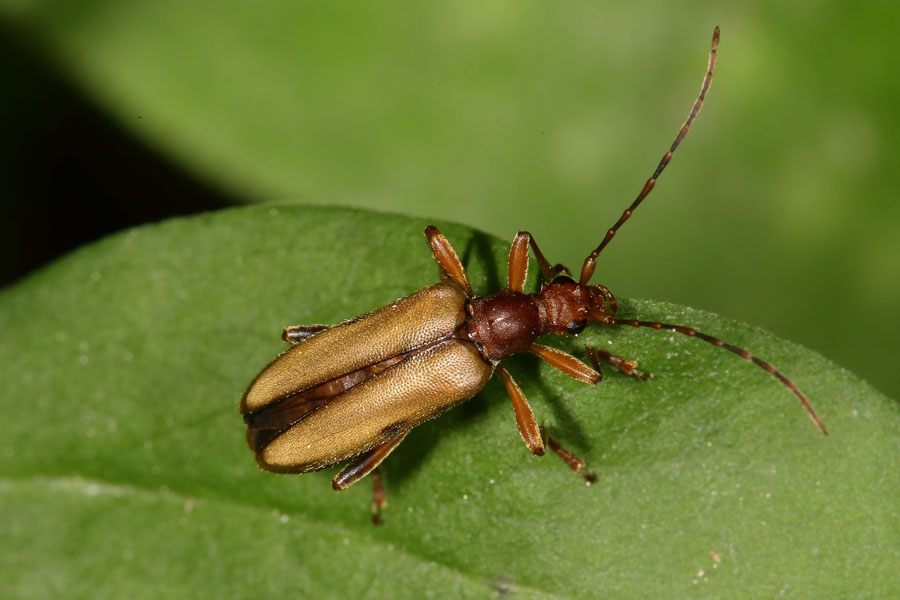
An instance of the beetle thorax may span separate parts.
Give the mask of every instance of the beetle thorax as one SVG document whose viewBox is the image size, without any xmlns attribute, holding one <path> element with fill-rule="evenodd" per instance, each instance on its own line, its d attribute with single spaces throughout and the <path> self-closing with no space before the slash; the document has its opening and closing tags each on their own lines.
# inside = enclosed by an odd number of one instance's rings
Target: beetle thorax
<svg viewBox="0 0 900 600">
<path fill-rule="evenodd" d="M 546 318 L 538 296 L 506 290 L 495 295 L 472 298 L 467 305 L 469 316 L 466 331 L 470 340 L 476 343 L 483 356 L 489 361 L 496 362 L 512 354 L 526 351 L 535 340 L 546 332 Z"/>
</svg>

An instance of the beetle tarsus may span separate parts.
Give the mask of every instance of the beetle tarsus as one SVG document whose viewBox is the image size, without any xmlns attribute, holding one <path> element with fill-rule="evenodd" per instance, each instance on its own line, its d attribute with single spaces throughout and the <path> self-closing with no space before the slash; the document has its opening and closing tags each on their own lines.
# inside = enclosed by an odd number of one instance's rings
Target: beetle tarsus
<svg viewBox="0 0 900 600">
<path fill-rule="evenodd" d="M 637 362 L 613 355 L 603 350 L 590 346 L 585 348 L 585 352 L 596 370 L 600 372 L 599 363 L 601 361 L 606 362 L 614 366 L 624 373 L 645 380 L 650 378 L 652 374 L 636 370 Z"/>
</svg>

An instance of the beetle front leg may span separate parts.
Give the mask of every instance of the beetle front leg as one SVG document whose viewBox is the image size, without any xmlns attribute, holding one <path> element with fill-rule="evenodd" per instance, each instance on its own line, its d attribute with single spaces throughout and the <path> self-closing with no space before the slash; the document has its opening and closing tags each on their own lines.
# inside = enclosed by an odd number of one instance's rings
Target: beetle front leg
<svg viewBox="0 0 900 600">
<path fill-rule="evenodd" d="M 568 269 L 562 264 L 551 266 L 540 250 L 536 242 L 529 232 L 523 231 L 517 234 L 511 245 L 508 265 L 509 271 L 509 289 L 514 291 L 523 292 L 528 266 L 528 246 L 530 245 L 535 255 L 543 279 L 549 282 L 559 275 L 571 275 Z"/>
<path fill-rule="evenodd" d="M 285 328 L 282 335 L 283 340 L 292 344 L 296 344 L 317 333 L 329 328 L 327 325 L 299 325 Z"/>
<path fill-rule="evenodd" d="M 332 485 L 335 490 L 340 491 L 355 483 L 373 471 L 373 498 L 372 515 L 374 524 L 381 524 L 377 511 L 387 505 L 383 486 L 377 469 L 381 462 L 405 439 L 408 431 L 375 447 L 356 458 L 334 477 Z"/>
<path fill-rule="evenodd" d="M 640 371 L 636 369 L 637 363 L 634 361 L 625 359 L 621 357 L 613 355 L 605 351 L 592 347 L 587 347 L 585 350 L 595 369 L 599 372 L 599 362 L 603 361 L 613 365 L 626 374 L 635 376 L 643 380 L 647 380 L 652 374 Z"/>
<path fill-rule="evenodd" d="M 561 275 L 571 276 L 569 269 L 562 264 L 558 264 L 551 266 L 539 248 L 536 242 L 529 232 L 522 232 L 518 235 L 527 235 L 528 241 L 534 253 L 540 269 L 542 276 L 545 281 L 549 282 Z"/>
<path fill-rule="evenodd" d="M 547 346 L 536 344 L 531 344 L 528 351 L 558 369 L 565 374 L 579 381 L 593 385 L 597 383 L 603 378 L 599 368 L 592 369 L 575 357 L 558 349 Z M 597 367 L 596 360 L 593 365 Z"/>
</svg>

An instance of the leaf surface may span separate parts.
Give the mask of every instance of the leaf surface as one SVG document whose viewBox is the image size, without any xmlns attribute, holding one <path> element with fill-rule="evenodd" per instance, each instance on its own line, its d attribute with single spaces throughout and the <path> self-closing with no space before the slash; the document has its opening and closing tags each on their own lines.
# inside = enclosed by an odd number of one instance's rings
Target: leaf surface
<svg viewBox="0 0 900 600">
<path fill-rule="evenodd" d="M 532 457 L 521 442 L 504 388 L 495 378 L 472 401 L 415 429 L 384 465 L 389 503 L 382 528 L 370 524 L 368 481 L 336 494 L 330 487 L 333 470 L 296 477 L 260 472 L 246 446 L 237 401 L 253 375 L 284 347 L 279 334 L 285 325 L 337 322 L 363 313 L 436 281 L 437 270 L 422 235 L 426 221 L 344 209 L 258 206 L 181 219 L 123 232 L 70 255 L 0 294 L 0 365 L 5 432 L 0 444 L 0 586 L 3 597 L 263 597 L 368 598 L 483 597 L 493 594 L 525 598 L 814 596 L 890 596 L 899 592 L 900 526 L 896 509 L 900 424 L 897 404 L 847 372 L 800 346 L 712 314 L 666 303 L 620 299 L 620 315 L 687 324 L 746 348 L 779 367 L 807 393 L 832 433 L 826 439 L 811 425 L 794 396 L 764 371 L 696 339 L 649 330 L 591 328 L 578 338 L 544 340 L 574 353 L 592 344 L 634 360 L 655 376 L 646 383 L 607 368 L 601 384 L 585 386 L 526 356 L 504 362 L 553 436 L 585 459 L 598 480 L 589 488 L 555 456 Z M 506 243 L 462 227 L 439 224 L 464 260 L 477 294 L 497 290 L 505 279 Z"/>
</svg>

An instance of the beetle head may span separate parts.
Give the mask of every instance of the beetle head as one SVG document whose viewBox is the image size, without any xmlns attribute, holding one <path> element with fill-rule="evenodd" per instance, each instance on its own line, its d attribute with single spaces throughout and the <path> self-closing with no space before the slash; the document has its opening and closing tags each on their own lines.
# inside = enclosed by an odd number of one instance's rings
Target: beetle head
<svg viewBox="0 0 900 600">
<path fill-rule="evenodd" d="M 555 333 L 578 335 L 592 320 L 605 324 L 610 324 L 616 313 L 617 307 L 615 298 L 607 287 L 600 285 L 581 285 L 564 274 L 555 278 L 541 289 L 540 295 L 547 318 L 547 329 Z"/>
</svg>

